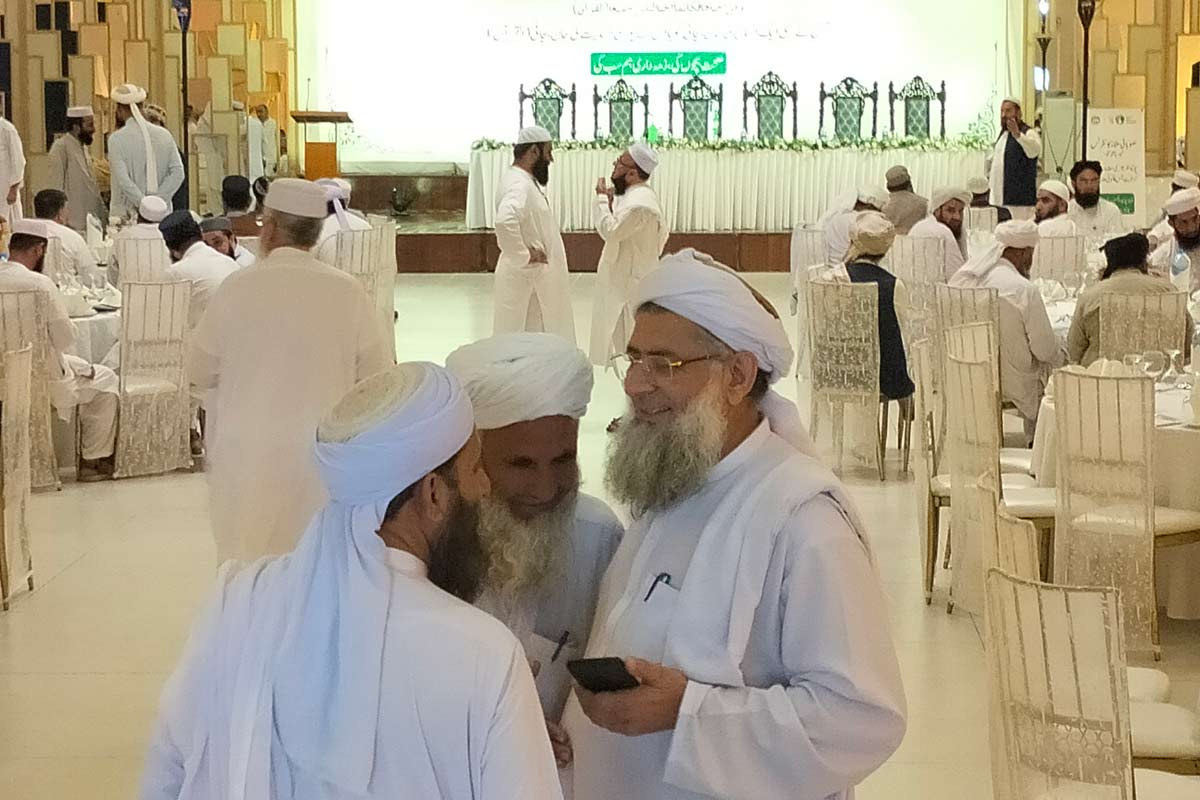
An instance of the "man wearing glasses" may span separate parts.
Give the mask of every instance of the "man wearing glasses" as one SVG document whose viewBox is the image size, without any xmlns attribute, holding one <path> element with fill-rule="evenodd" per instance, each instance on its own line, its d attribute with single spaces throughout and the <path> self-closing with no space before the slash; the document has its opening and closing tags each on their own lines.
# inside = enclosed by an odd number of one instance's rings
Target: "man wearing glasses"
<svg viewBox="0 0 1200 800">
<path fill-rule="evenodd" d="M 794 406 L 769 388 L 788 371 L 794 355 L 775 310 L 732 271 L 689 249 L 668 257 L 641 282 L 634 296 L 635 326 L 625 354 L 616 361 L 630 405 L 610 444 L 605 480 L 613 497 L 629 505 L 634 517 L 603 584 L 586 656 L 619 656 L 640 686 L 631 690 L 594 694 L 578 687 L 563 719 L 575 749 L 575 800 L 657 800 L 706 797 L 843 798 L 898 747 L 905 731 L 905 700 L 887 624 L 887 608 L 861 523 L 840 482 L 814 458 Z"/>
</svg>

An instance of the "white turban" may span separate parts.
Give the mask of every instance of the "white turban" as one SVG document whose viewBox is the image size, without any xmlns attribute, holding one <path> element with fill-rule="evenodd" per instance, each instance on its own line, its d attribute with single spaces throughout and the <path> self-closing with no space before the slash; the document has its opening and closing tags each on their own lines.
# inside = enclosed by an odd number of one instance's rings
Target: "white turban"
<svg viewBox="0 0 1200 800">
<path fill-rule="evenodd" d="M 762 305 L 749 285 L 732 270 L 706 254 L 687 248 L 662 259 L 661 264 L 638 283 L 630 307 L 635 311 L 644 304 L 653 303 L 698 325 L 735 351 L 752 353 L 759 368 L 769 374 L 769 383 L 774 384 L 788 373 L 795 355 L 782 322 Z M 815 447 L 801 423 L 795 405 L 771 390 L 760 403 L 760 408 L 770 421 L 772 430 L 802 452 L 816 457 Z"/>
<path fill-rule="evenodd" d="M 973 195 L 986 194 L 990 191 L 990 183 L 987 177 L 977 176 L 969 179 L 966 186 L 967 190 Z"/>
<path fill-rule="evenodd" d="M 658 164 L 658 158 L 656 153 L 649 145 L 644 142 L 639 141 L 634 143 L 629 146 L 628 151 L 632 159 L 642 171 L 651 175 Z"/>
<path fill-rule="evenodd" d="M 1168 216 L 1177 216 L 1195 208 L 1200 207 L 1200 188 L 1187 188 L 1173 194 L 1164 205 L 1164 209 Z"/>
<path fill-rule="evenodd" d="M 871 206 L 877 210 L 882 211 L 887 202 L 888 197 L 888 193 L 880 187 L 874 186 L 864 186 L 859 189 L 857 195 L 857 202 Z"/>
<path fill-rule="evenodd" d="M 518 135 L 517 144 L 540 143 L 551 142 L 552 138 L 550 133 L 545 127 L 535 125 L 522 128 Z"/>
<path fill-rule="evenodd" d="M 517 423 L 552 416 L 565 416 L 579 420 L 586 413 L 594 382 L 592 367 L 586 355 L 571 342 L 557 335 L 548 333 L 510 333 L 498 335 L 458 348 L 446 358 L 446 368 L 461 381 L 472 402 L 477 427 L 483 430 L 494 430 Z"/>
<path fill-rule="evenodd" d="M 146 194 L 154 194 L 158 193 L 159 185 L 157 163 L 148 123 L 143 116 L 137 104 L 146 101 L 147 95 L 146 90 L 133 84 L 123 84 L 114 88 L 111 93 L 111 99 L 118 104 L 129 106 L 134 122 L 139 128 L 144 142 L 146 163 Z"/>
<path fill-rule="evenodd" d="M 330 178 L 323 178 L 314 182 L 324 191 L 327 202 L 333 205 L 340 230 L 344 231 L 349 229 L 349 224 L 344 204 L 349 197 L 348 183 Z"/>
<path fill-rule="evenodd" d="M 998 264 L 1005 250 L 1010 248 L 1019 249 L 1030 249 L 1036 247 L 1039 239 L 1038 225 L 1032 220 L 1013 220 L 998 225 L 995 230 L 995 241 L 992 246 L 980 252 L 971 258 L 950 278 L 949 285 L 957 287 L 979 287 L 986 277 Z"/>
<path fill-rule="evenodd" d="M 1186 170 L 1179 169 L 1175 173 L 1172 180 L 1173 185 L 1184 189 L 1200 187 L 1200 176 Z"/>
<path fill-rule="evenodd" d="M 1070 191 L 1066 184 L 1061 181 L 1055 179 L 1051 179 L 1043 182 L 1038 188 L 1038 192 L 1047 192 L 1062 199 L 1065 203 L 1070 200 Z"/>
<path fill-rule="evenodd" d="M 953 186 L 942 186 L 934 189 L 931 195 L 929 205 L 931 211 L 935 211 L 943 206 L 952 200 L 957 200 L 961 202 L 965 205 L 969 205 L 971 198 L 971 193 L 961 187 Z"/>
<path fill-rule="evenodd" d="M 1006 248 L 1029 249 L 1036 247 L 1039 240 L 1039 234 L 1037 224 L 1031 220 L 1011 220 L 998 225 L 995 230 L 996 241 Z"/>
</svg>

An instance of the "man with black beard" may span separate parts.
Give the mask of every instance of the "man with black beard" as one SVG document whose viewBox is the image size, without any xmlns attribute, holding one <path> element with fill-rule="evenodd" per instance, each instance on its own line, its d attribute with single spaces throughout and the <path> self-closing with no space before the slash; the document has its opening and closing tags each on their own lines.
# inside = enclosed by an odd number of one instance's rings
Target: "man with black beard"
<svg viewBox="0 0 1200 800">
<path fill-rule="evenodd" d="M 1128 229 L 1124 216 L 1116 204 L 1101 197 L 1101 186 L 1102 166 L 1097 160 L 1080 160 L 1071 168 L 1070 175 L 1074 196 L 1068 205 L 1068 215 L 1074 221 L 1078 235 L 1096 239 L 1109 239 L 1124 235 Z"/>
<path fill-rule="evenodd" d="M 356 385 L 317 426 L 315 452 L 331 500 L 314 517 L 294 553 L 261 560 L 240 571 L 222 570 L 215 596 L 199 620 L 181 664 L 166 686 L 142 784 L 141 800 L 331 798 L 560 798 L 560 790 L 532 678 L 516 638 L 501 624 L 471 605 L 487 567 L 477 527 L 478 503 L 490 491 L 468 397 L 455 377 L 431 363 L 405 363 L 382 371 Z"/>
<path fill-rule="evenodd" d="M 964 215 L 970 196 L 968 192 L 958 187 L 938 187 L 931 195 L 930 208 L 931 214 L 913 226 L 909 234 L 910 238 L 931 238 L 943 240 L 944 280 L 949 281 L 955 272 L 965 263 L 967 255 L 967 244 L 964 232 Z"/>
<path fill-rule="evenodd" d="M 1159 245 L 1150 257 L 1149 265 L 1151 274 L 1169 278 L 1177 289 L 1192 292 L 1200 288 L 1200 270 L 1193 264 L 1200 256 L 1200 189 L 1193 188 L 1183 190 L 1171 196 L 1165 206 L 1168 221 L 1174 235 Z"/>
<path fill-rule="evenodd" d="M 587 657 L 621 656 L 638 687 L 623 691 L 593 694 L 578 686 L 563 718 L 575 749 L 574 800 L 687 800 L 712 797 L 844 799 L 897 748 L 905 730 L 905 701 L 887 623 L 887 606 L 861 522 L 840 482 L 815 459 L 795 406 L 769 388 L 788 373 L 794 354 L 775 310 L 731 270 L 690 249 L 665 258 L 639 285 L 633 298 L 636 326 L 618 367 L 630 405 L 611 442 L 605 479 L 612 496 L 628 504 L 635 517 L 603 581 Z"/>
<path fill-rule="evenodd" d="M 94 172 L 91 149 L 94 139 L 95 127 L 93 110 L 88 106 L 68 107 L 67 114 L 68 131 L 55 140 L 48 153 L 46 187 L 56 189 L 67 194 L 67 225 L 79 233 L 86 232 L 87 215 L 92 214 L 101 225 L 107 222 L 107 213 Z"/>
<path fill-rule="evenodd" d="M 549 167 L 553 160 L 551 135 L 544 127 L 532 126 L 521 130 L 513 149 L 514 163 L 501 180 L 494 226 L 500 254 L 495 269 L 493 334 L 527 331 L 555 333 L 574 343 L 575 330 L 570 298 L 567 259 L 559 225 L 545 193 L 549 178 Z"/>
</svg>

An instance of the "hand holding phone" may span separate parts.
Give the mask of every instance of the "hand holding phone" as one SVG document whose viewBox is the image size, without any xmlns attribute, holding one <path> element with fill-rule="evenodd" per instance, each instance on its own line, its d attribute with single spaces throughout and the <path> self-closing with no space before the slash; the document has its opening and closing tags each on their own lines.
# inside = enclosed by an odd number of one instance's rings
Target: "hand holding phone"
<svg viewBox="0 0 1200 800">
<path fill-rule="evenodd" d="M 595 693 L 621 691 L 636 688 L 640 683 L 628 671 L 623 660 L 615 657 L 603 657 L 601 658 L 577 659 L 568 662 L 567 667 L 572 676 L 584 689 Z"/>
</svg>

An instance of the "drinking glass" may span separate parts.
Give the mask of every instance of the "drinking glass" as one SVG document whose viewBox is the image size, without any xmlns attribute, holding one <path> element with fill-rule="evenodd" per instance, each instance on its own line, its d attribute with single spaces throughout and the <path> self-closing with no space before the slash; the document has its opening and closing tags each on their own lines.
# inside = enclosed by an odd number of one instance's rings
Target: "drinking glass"
<svg viewBox="0 0 1200 800">
<path fill-rule="evenodd" d="M 1178 349 L 1167 349 L 1165 352 L 1168 358 L 1168 367 L 1162 378 L 1162 383 L 1168 387 L 1173 387 L 1177 385 L 1183 373 L 1182 364 L 1179 359 L 1181 355 L 1182 351 Z"/>
<path fill-rule="evenodd" d="M 1163 352 L 1154 350 L 1144 352 L 1142 356 L 1141 366 L 1143 373 L 1152 378 L 1157 382 L 1161 380 L 1167 369 L 1167 360 L 1166 356 Z"/>
<path fill-rule="evenodd" d="M 1143 357 L 1141 354 L 1133 353 L 1128 353 L 1123 358 L 1123 363 L 1133 375 L 1141 374 Z"/>
</svg>

